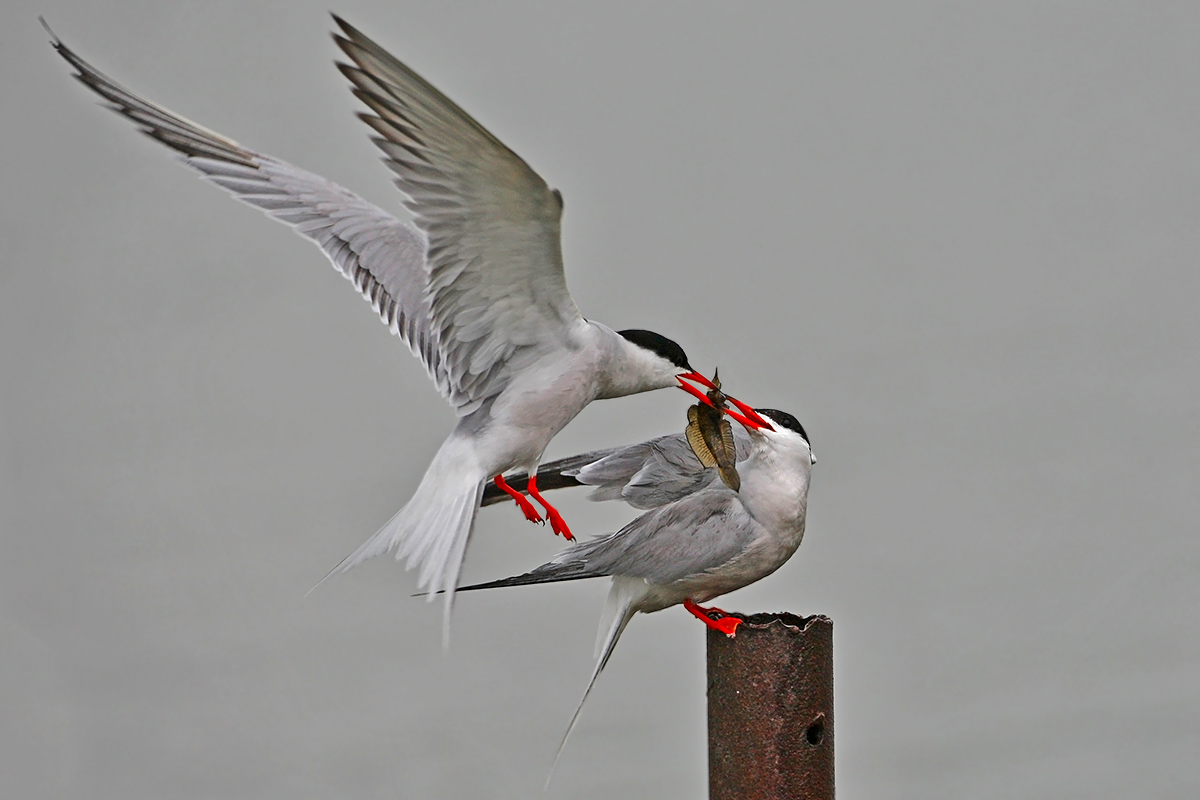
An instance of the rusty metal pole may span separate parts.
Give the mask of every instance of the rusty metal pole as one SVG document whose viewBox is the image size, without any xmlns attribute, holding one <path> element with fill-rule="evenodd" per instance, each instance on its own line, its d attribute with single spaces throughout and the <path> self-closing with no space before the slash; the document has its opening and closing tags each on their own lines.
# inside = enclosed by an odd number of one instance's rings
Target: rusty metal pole
<svg viewBox="0 0 1200 800">
<path fill-rule="evenodd" d="M 731 638 L 715 630 L 708 629 L 708 705 L 710 800 L 834 800 L 834 747 L 832 621 L 825 616 L 800 617 L 786 613 L 749 615 Z"/>
</svg>

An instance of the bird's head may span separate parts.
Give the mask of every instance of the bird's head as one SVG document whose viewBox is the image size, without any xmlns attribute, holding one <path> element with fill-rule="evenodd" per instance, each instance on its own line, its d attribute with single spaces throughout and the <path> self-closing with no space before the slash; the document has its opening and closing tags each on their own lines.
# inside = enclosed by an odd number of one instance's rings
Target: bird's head
<svg viewBox="0 0 1200 800">
<path fill-rule="evenodd" d="M 682 347 L 674 341 L 660 334 L 645 330 L 632 329 L 619 331 L 619 335 L 634 346 L 639 371 L 643 372 L 648 382 L 654 384 L 654 388 L 663 388 L 675 385 L 676 381 L 690 380 L 695 381 L 708 388 L 713 388 L 713 383 L 692 368 Z"/>
<path fill-rule="evenodd" d="M 789 413 L 774 409 L 760 408 L 754 409 L 730 398 L 740 408 L 741 414 L 730 409 L 725 412 L 744 426 L 750 435 L 752 441 L 767 446 L 776 451 L 792 453 L 798 456 L 807 457 L 809 467 L 816 463 L 816 458 L 812 451 L 808 436 L 803 426 L 796 417 Z"/>
</svg>

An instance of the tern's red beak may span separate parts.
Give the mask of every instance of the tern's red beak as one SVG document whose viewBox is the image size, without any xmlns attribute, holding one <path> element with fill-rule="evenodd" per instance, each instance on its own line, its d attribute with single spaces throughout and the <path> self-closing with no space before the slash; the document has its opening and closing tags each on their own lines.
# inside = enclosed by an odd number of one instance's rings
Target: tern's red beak
<svg viewBox="0 0 1200 800">
<path fill-rule="evenodd" d="M 717 389 L 718 387 L 710 380 L 702 374 L 696 371 L 693 371 L 676 376 L 680 380 L 690 380 L 699 383 L 707 389 Z"/>
<path fill-rule="evenodd" d="M 680 388 L 697 398 L 698 400 L 713 408 L 713 403 L 706 393 L 694 386 L 686 382 L 683 378 L 699 373 L 689 373 L 686 375 L 681 375 L 677 376 Z"/>
<path fill-rule="evenodd" d="M 773 426 L 750 406 L 726 394 L 726 399 L 737 407 L 742 413 L 736 412 L 730 409 L 725 409 L 725 413 L 749 429 L 764 429 L 774 431 Z"/>
<path fill-rule="evenodd" d="M 774 431 L 773 427 L 765 418 L 760 415 L 750 406 L 734 398 L 727 395 L 727 399 L 737 407 L 742 413 L 762 427 Z"/>
</svg>

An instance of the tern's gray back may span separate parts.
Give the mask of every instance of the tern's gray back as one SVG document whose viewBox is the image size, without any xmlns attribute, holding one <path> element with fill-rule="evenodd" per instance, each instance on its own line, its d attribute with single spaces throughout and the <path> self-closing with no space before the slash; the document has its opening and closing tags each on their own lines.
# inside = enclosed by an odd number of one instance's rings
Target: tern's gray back
<svg viewBox="0 0 1200 800">
<path fill-rule="evenodd" d="M 638 577 L 656 584 L 665 584 L 720 567 L 744 552 L 751 542 L 761 534 L 760 526 L 747 511 L 736 494 L 718 481 L 716 485 L 702 490 L 676 502 L 648 511 L 614 534 L 589 541 L 555 559 L 561 564 L 581 561 L 587 574 Z"/>
</svg>

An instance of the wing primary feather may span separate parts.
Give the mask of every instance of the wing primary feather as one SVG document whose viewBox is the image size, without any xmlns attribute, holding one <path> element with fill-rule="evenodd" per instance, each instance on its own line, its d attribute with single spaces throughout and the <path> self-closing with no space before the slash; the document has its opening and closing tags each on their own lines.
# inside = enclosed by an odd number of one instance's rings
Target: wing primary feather
<svg viewBox="0 0 1200 800">
<path fill-rule="evenodd" d="M 242 201 L 256 207 L 320 246 L 332 263 L 368 301 L 392 333 L 399 335 L 421 360 L 438 390 L 462 415 L 478 407 L 483 398 L 471 395 L 446 369 L 439 333 L 432 326 L 432 309 L 425 294 L 430 274 L 426 256 L 427 237 L 423 233 L 334 183 L 265 154 L 258 153 L 146 99 L 101 72 L 63 43 L 42 19 L 56 52 L 74 68 L 74 77 L 105 101 L 105 105 L 133 122 L 139 131 L 174 150 L 183 162 Z"/>
<path fill-rule="evenodd" d="M 556 569 L 543 571 L 539 568 L 528 573 L 507 578 L 457 588 L 456 592 L 560 582 L 606 577 L 607 573 L 586 571 L 583 564 L 576 562 L 570 565 L 545 565 L 557 567 Z M 430 593 L 420 593 L 412 596 L 425 596 Z M 441 594 L 440 590 L 434 594 Z"/>
<path fill-rule="evenodd" d="M 504 390 L 516 370 L 513 359 L 557 345 L 585 324 L 566 287 L 561 250 L 561 203 L 542 178 L 478 122 L 411 69 L 336 14 L 334 41 L 350 63 L 338 63 L 355 96 L 370 110 L 360 115 L 370 128 L 417 227 L 426 234 L 429 278 L 426 288 L 430 323 L 450 385 L 461 398 L 459 417 L 470 413 L 485 399 Z"/>
</svg>

